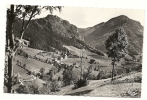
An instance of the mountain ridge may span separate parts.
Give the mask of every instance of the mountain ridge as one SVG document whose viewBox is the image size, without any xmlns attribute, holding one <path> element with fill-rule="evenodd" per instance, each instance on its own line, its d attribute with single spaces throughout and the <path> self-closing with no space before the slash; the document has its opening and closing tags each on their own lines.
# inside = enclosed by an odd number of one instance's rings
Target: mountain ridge
<svg viewBox="0 0 147 100">
<path fill-rule="evenodd" d="M 85 43 L 81 38 L 81 37 L 77 31 L 77 27 L 76 26 L 71 24 L 67 21 L 60 18 L 57 16 L 49 15 L 44 18 L 37 19 L 33 19 L 30 23 L 29 27 L 26 30 L 23 38 L 27 40 L 30 40 L 30 47 L 32 48 L 39 49 L 47 51 L 53 51 L 57 50 L 62 51 L 66 51 L 66 48 L 63 47 L 63 45 L 71 45 L 80 49 L 84 49 L 83 48 L 100 55 L 104 55 L 104 53 L 103 52 L 91 47 L 91 46 Z M 14 34 L 16 37 L 20 37 L 21 27 L 21 19 L 20 21 L 14 24 L 13 30 Z"/>
<path fill-rule="evenodd" d="M 106 52 L 105 46 L 105 42 L 108 37 L 109 36 L 111 31 L 112 31 L 117 27 L 121 26 L 122 27 L 126 30 L 127 36 L 128 34 L 129 45 L 128 50 L 129 48 L 129 53 L 130 55 L 134 55 L 137 54 L 142 53 L 143 36 L 143 27 L 140 22 L 133 20 L 124 15 L 120 15 L 122 16 L 119 16 L 112 18 L 106 22 L 103 22 L 100 27 L 98 23 L 97 26 L 98 24 L 97 28 L 91 27 L 93 28 L 89 28 L 89 30 L 84 31 L 86 32 L 85 34 L 87 35 L 83 35 L 84 39 L 86 43 L 95 47 L 98 49 L 103 51 Z"/>
<path fill-rule="evenodd" d="M 143 27 L 140 23 L 140 22 L 133 20 L 124 15 L 119 16 L 112 18 L 106 22 L 102 22 L 91 27 L 85 28 L 78 28 L 78 27 L 59 17 L 55 15 L 47 15 L 46 17 L 37 19 L 33 19 L 30 23 L 30 24 L 24 35 L 24 39 L 29 40 L 30 40 L 30 47 L 38 49 L 49 50 L 49 51 L 55 49 L 60 50 L 64 50 L 65 52 L 65 48 L 63 48 L 63 45 L 71 45 L 81 49 L 83 48 L 96 53 L 102 55 L 106 52 L 105 46 L 105 42 L 108 37 L 110 34 L 109 33 L 119 26 L 124 27 L 127 33 L 129 41 L 129 50 L 131 55 L 131 52 L 140 53 L 142 53 L 143 33 Z M 18 37 L 19 37 L 21 22 L 21 21 L 14 24 L 14 34 Z"/>
</svg>

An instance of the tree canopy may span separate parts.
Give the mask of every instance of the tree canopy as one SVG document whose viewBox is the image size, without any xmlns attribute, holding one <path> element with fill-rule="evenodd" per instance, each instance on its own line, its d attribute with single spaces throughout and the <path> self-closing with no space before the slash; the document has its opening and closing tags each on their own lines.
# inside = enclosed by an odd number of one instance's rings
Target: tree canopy
<svg viewBox="0 0 147 100">
<path fill-rule="evenodd" d="M 126 32 L 123 27 L 119 27 L 115 29 L 115 32 L 114 30 L 106 41 L 105 43 L 107 51 L 108 57 L 112 58 L 114 60 L 115 58 L 116 61 L 120 61 L 121 58 L 125 57 L 126 54 L 128 54 L 128 50 L 127 49 L 128 45 L 128 41 Z"/>
<path fill-rule="evenodd" d="M 115 62 L 117 61 L 119 62 L 121 58 L 125 57 L 126 54 L 128 54 L 128 50 L 127 49 L 128 45 L 128 41 L 127 37 L 126 32 L 123 27 L 118 27 L 113 31 L 112 31 L 110 36 L 108 38 L 105 43 L 108 57 L 110 57 L 112 59 L 112 63 L 111 64 L 113 65 L 112 72 L 112 80 L 113 82 L 114 70 L 114 66 L 116 66 Z"/>
</svg>

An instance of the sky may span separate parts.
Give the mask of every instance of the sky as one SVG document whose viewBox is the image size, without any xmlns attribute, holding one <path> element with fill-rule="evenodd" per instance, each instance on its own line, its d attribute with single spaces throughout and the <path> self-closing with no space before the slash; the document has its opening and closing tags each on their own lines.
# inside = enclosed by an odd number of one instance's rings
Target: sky
<svg viewBox="0 0 147 100">
<path fill-rule="evenodd" d="M 121 15 L 125 15 L 134 20 L 139 21 L 144 27 L 144 10 L 130 9 L 120 9 L 108 8 L 110 9 L 106 8 L 86 7 L 63 7 L 62 10 L 62 12 L 55 11 L 54 10 L 53 15 L 56 15 L 63 19 L 68 21 L 72 24 L 76 25 L 79 28 L 84 28 L 91 27 L 102 22 L 105 22 L 114 17 Z M 47 16 L 48 12 L 47 11 L 43 11 L 41 15 L 40 16 L 36 16 L 36 18 L 41 18 Z"/>
</svg>

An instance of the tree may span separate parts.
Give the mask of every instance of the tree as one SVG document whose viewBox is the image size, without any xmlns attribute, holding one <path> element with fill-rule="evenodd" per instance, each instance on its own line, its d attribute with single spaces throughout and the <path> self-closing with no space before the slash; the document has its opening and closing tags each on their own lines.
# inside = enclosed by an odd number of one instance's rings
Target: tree
<svg viewBox="0 0 147 100">
<path fill-rule="evenodd" d="M 80 70 L 81 68 L 80 73 L 80 78 L 77 79 L 74 83 L 74 88 L 72 89 L 74 89 L 88 85 L 88 81 L 87 80 L 90 75 L 90 74 L 92 71 L 92 65 L 87 68 L 87 71 L 83 70 L 85 69 L 85 64 L 84 66 L 85 62 L 83 59 L 84 58 L 83 53 L 83 49 L 80 55 L 81 62 L 80 63 Z"/>
<path fill-rule="evenodd" d="M 88 70 L 83 73 L 83 79 L 86 80 L 87 80 L 87 79 L 90 75 L 90 74 L 92 71 L 92 65 L 91 65 L 86 69 Z"/>
<path fill-rule="evenodd" d="M 45 68 L 41 68 L 40 71 L 42 78 L 44 76 Z"/>
<path fill-rule="evenodd" d="M 52 81 L 53 75 L 54 75 L 53 70 L 54 69 L 50 69 L 48 75 L 49 73 L 49 80 Z"/>
<path fill-rule="evenodd" d="M 88 85 L 88 83 L 87 79 L 89 78 L 90 74 L 92 71 L 92 65 L 88 67 L 87 70 L 88 71 L 83 71 L 83 73 L 80 79 L 79 77 L 78 79 L 74 84 L 74 88 L 73 89 L 79 88 L 84 86 Z"/>
<path fill-rule="evenodd" d="M 126 54 L 128 54 L 127 48 L 128 44 L 128 41 L 127 36 L 125 30 L 121 27 L 119 27 L 114 30 L 106 41 L 105 43 L 108 56 L 109 57 L 112 59 L 112 63 L 111 64 L 113 65 L 112 72 L 112 80 L 113 82 L 114 70 L 114 66 L 116 65 L 115 63 L 116 61 L 119 62 L 121 58 L 125 57 Z"/>
<path fill-rule="evenodd" d="M 63 74 L 63 84 L 64 86 L 71 85 L 73 81 L 73 71 L 72 70 L 67 68 L 68 69 L 64 69 Z"/>
<path fill-rule="evenodd" d="M 25 65 L 24 63 L 23 68 L 26 69 L 26 64 Z"/>
<path fill-rule="evenodd" d="M 9 78 L 8 79 L 8 83 L 7 87 L 8 89 L 8 93 L 11 93 L 12 85 L 12 77 L 13 73 L 12 70 L 13 72 L 12 60 L 17 50 L 23 43 L 22 39 L 25 32 L 25 31 L 29 25 L 31 20 L 37 15 L 41 14 L 41 13 L 43 9 L 48 10 L 52 15 L 53 10 L 54 10 L 58 9 L 60 12 L 62 7 L 60 6 L 41 6 L 31 5 L 33 6 L 29 5 L 10 5 L 10 8 L 7 9 L 7 15 L 6 32 L 6 51 L 8 54 L 8 74 Z M 13 31 L 13 24 L 18 21 L 21 21 L 22 26 L 20 34 L 20 36 L 17 40 L 19 41 L 15 42 L 16 38 L 14 38 Z"/>
<path fill-rule="evenodd" d="M 83 79 L 84 65 L 83 54 L 83 48 L 80 54 L 80 61 L 81 59 L 80 63 L 80 67 L 81 71 L 80 70 L 81 76 L 80 74 L 80 79 Z"/>
<path fill-rule="evenodd" d="M 61 81 L 61 77 L 59 75 L 58 80 L 59 81 Z"/>
</svg>

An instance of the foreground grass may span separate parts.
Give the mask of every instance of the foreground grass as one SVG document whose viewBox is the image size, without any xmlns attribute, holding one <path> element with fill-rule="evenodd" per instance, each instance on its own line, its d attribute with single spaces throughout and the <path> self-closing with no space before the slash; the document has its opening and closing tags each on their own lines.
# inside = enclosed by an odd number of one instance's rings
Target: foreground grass
<svg viewBox="0 0 147 100">
<path fill-rule="evenodd" d="M 63 88 L 62 89 L 60 92 L 54 93 L 52 94 L 57 95 L 68 95 L 83 96 L 104 97 L 133 97 L 137 98 L 135 97 L 140 97 L 141 93 L 141 83 L 133 83 L 133 84 L 129 82 L 130 83 L 126 83 L 120 81 L 122 81 L 124 81 L 127 77 L 127 79 L 131 79 L 137 76 L 141 76 L 141 72 L 138 72 L 134 73 L 129 74 L 131 75 L 126 75 L 123 77 L 118 78 L 117 81 L 119 81 L 121 82 L 114 84 L 111 84 L 110 79 L 111 81 L 111 78 L 107 79 L 99 80 L 93 80 L 89 81 L 89 82 L 88 86 L 82 87 L 74 90 L 72 89 L 73 85 L 68 86 Z"/>
<path fill-rule="evenodd" d="M 134 93 L 133 95 L 133 91 L 137 91 L 135 90 L 141 91 L 141 83 L 133 83 L 133 86 L 132 83 L 121 83 L 119 84 L 113 84 L 100 87 L 94 90 L 88 94 L 85 94 L 85 96 L 91 96 L 106 97 L 140 97 L 140 94 L 135 95 L 137 94 Z"/>
</svg>

